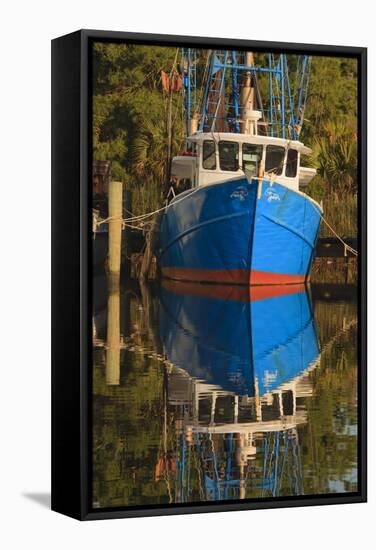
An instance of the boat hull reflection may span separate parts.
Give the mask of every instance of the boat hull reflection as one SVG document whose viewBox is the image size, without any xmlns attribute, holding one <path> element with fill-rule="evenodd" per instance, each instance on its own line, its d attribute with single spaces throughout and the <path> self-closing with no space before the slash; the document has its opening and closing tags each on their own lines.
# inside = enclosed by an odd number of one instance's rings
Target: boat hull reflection
<svg viewBox="0 0 376 550">
<path fill-rule="evenodd" d="M 166 355 L 172 364 L 182 369 L 193 378 L 237 395 L 260 396 L 272 392 L 303 373 L 318 358 L 319 350 L 310 296 L 304 285 L 249 287 L 236 287 L 164 281 L 160 296 L 160 334 Z"/>
</svg>

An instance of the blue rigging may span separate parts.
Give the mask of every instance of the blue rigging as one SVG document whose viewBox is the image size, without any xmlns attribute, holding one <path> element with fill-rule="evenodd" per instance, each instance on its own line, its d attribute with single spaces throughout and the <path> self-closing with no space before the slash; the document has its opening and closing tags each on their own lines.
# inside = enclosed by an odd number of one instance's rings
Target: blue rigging
<svg viewBox="0 0 376 550">
<path fill-rule="evenodd" d="M 199 117 L 198 130 L 205 132 L 222 131 L 240 133 L 242 118 L 241 92 L 246 75 L 250 75 L 255 94 L 255 108 L 261 112 L 261 120 L 256 124 L 263 135 L 298 140 L 303 125 L 308 93 L 312 60 L 311 56 L 303 55 L 296 56 L 278 55 L 270 53 L 261 57 L 265 60 L 264 67 L 259 63 L 247 66 L 246 52 L 232 50 L 210 50 L 207 56 L 205 71 L 203 67 L 203 51 L 191 48 L 182 48 L 182 72 L 184 99 L 183 104 L 186 132 L 188 136 L 191 132 L 191 121 L 194 116 Z M 295 65 L 295 78 L 290 79 L 289 64 Z"/>
</svg>

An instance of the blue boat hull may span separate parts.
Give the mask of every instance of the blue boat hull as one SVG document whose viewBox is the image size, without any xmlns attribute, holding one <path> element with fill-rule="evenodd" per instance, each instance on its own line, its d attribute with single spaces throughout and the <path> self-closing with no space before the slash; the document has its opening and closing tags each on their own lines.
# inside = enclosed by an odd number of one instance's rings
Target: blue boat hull
<svg viewBox="0 0 376 550">
<path fill-rule="evenodd" d="M 235 284 L 278 284 L 306 282 L 309 276 L 321 219 L 321 211 L 317 204 L 307 196 L 276 183 L 251 181 L 239 178 L 221 183 L 200 187 L 177 196 L 166 211 L 161 222 L 159 246 L 157 252 L 162 275 L 174 279 L 205 282 L 217 282 Z"/>
</svg>

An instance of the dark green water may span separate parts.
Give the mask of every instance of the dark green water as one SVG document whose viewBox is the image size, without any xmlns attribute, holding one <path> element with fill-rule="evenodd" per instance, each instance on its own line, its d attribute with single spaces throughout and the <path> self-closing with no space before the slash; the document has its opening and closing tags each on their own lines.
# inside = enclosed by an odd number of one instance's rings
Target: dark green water
<svg viewBox="0 0 376 550">
<path fill-rule="evenodd" d="M 356 288 L 349 286 L 312 287 L 309 294 L 299 291 L 286 298 L 284 290 L 256 295 L 230 288 L 208 287 L 173 286 L 163 290 L 147 287 L 109 287 L 106 276 L 95 278 L 94 298 L 93 435 L 93 506 L 101 508 L 191 502 L 352 492 L 357 490 L 357 315 Z"/>
</svg>

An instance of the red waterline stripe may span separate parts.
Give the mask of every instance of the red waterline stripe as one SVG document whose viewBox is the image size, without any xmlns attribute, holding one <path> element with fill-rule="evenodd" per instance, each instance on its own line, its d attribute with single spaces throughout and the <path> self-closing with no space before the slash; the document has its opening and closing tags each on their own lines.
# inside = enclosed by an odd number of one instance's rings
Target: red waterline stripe
<svg viewBox="0 0 376 550">
<path fill-rule="evenodd" d="M 306 279 L 305 275 L 287 274 L 283 274 L 253 270 L 232 269 L 230 270 L 223 269 L 215 270 L 211 270 L 188 268 L 163 267 L 161 271 L 163 276 L 173 279 L 184 281 L 221 283 L 230 284 L 255 285 L 266 285 L 301 284 L 305 283 Z"/>
<path fill-rule="evenodd" d="M 304 292 L 305 288 L 305 284 L 277 285 L 242 286 L 238 285 L 234 286 L 217 284 L 202 284 L 195 282 L 188 282 L 169 279 L 163 279 L 162 287 L 175 294 L 182 295 L 186 295 L 204 297 L 216 299 L 238 301 L 247 303 L 261 300 Z"/>
</svg>

